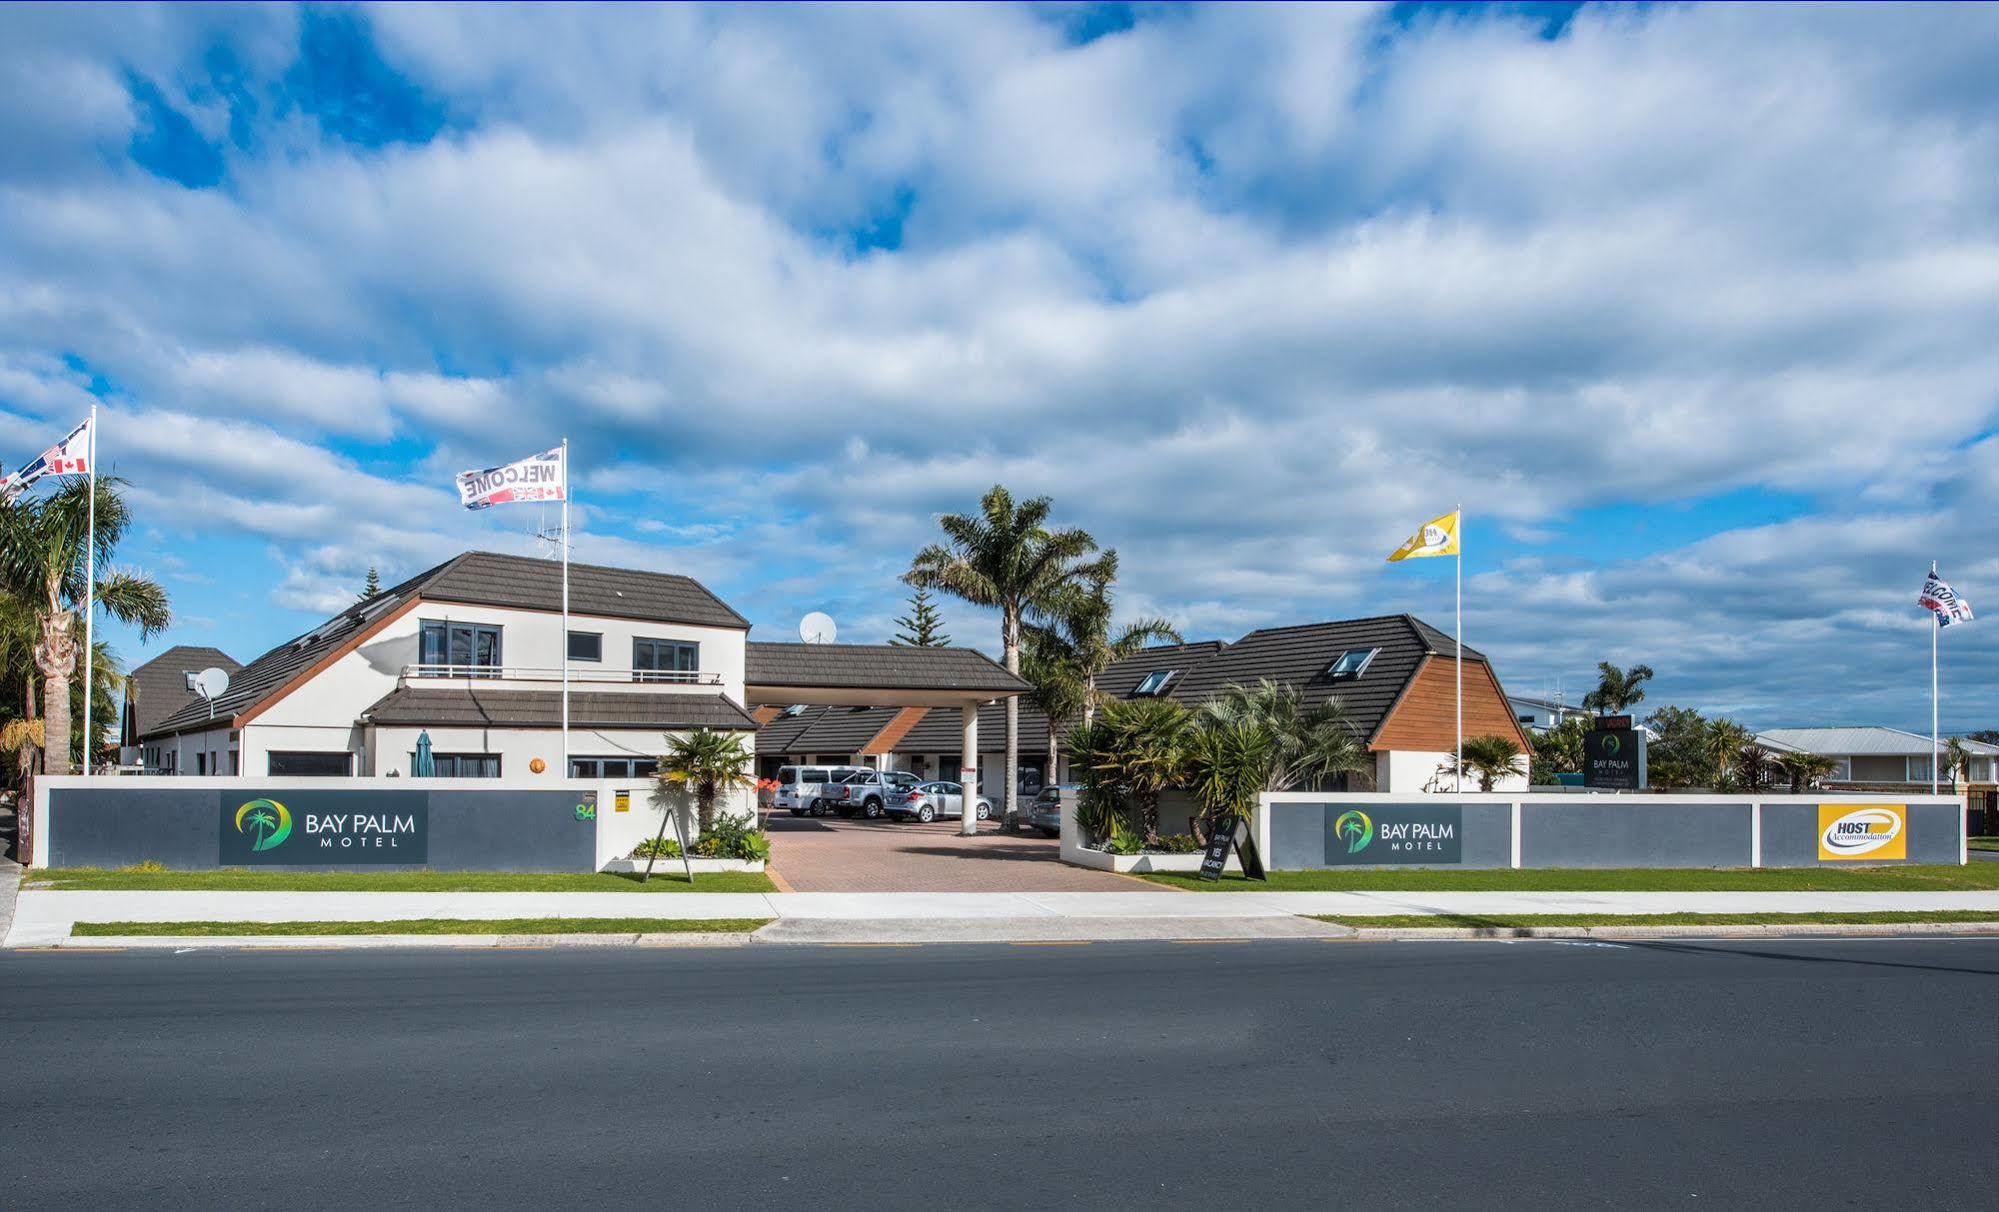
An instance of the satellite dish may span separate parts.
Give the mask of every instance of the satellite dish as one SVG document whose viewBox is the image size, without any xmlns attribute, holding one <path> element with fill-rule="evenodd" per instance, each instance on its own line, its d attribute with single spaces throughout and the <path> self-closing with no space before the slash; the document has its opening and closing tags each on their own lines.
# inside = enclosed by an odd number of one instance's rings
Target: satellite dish
<svg viewBox="0 0 1999 1212">
<path fill-rule="evenodd" d="M 198 694 L 209 703 L 210 719 L 214 719 L 214 703 L 228 688 L 230 679 L 226 671 L 217 667 L 212 667 L 187 675 L 189 689 Z"/>
<path fill-rule="evenodd" d="M 831 616 L 823 612 L 815 611 L 804 616 L 799 625 L 799 633 L 803 641 L 809 644 L 825 644 L 834 642 L 837 636 L 837 627 Z"/>
</svg>

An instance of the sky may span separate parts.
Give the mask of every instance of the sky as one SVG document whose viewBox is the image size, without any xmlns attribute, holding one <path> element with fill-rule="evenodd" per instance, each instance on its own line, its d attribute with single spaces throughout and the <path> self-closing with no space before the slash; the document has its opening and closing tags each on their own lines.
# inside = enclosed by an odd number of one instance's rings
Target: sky
<svg viewBox="0 0 1999 1212">
<path fill-rule="evenodd" d="M 576 560 L 692 574 L 753 620 L 755 638 L 790 639 L 807 610 L 832 613 L 845 640 L 888 638 L 911 554 L 998 481 L 1120 552 L 1125 617 L 1164 616 L 1190 638 L 1232 639 L 1256 627 L 1407 611 L 1452 628 L 1452 561 L 1384 562 L 1422 521 L 1463 505 L 1465 634 L 1515 694 L 1584 693 L 1600 659 L 1655 668 L 1650 698 L 1770 726 L 1864 722 L 1928 730 L 1929 624 L 1913 600 L 1932 558 L 1965 598 L 1996 616 L 1942 634 L 1945 730 L 1999 727 L 1999 83 L 1999 6 L 1239 5 L 0 7 L 0 460 L 23 463 L 98 405 L 101 463 L 124 479 L 138 519 L 115 560 L 160 578 L 178 617 L 162 638 L 104 629 L 128 666 L 175 642 L 217 645 L 244 661 L 351 602 L 372 564 L 389 584 L 469 548 L 540 553 L 556 517 L 537 506 L 460 510 L 451 476 L 572 441 Z M 995 648 L 994 616 L 946 602 L 953 639 Z"/>
</svg>

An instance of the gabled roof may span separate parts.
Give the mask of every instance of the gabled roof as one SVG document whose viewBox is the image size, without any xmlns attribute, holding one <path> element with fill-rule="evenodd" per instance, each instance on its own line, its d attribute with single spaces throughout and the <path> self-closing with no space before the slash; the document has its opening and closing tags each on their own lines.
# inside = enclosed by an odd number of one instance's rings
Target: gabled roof
<svg viewBox="0 0 1999 1212">
<path fill-rule="evenodd" d="M 1259 630 L 1248 634 L 1198 666 L 1168 692 L 1191 707 L 1217 697 L 1230 685 L 1254 686 L 1262 678 L 1300 687 L 1307 707 L 1338 695 L 1364 738 L 1373 739 L 1427 656 L 1454 657 L 1457 648 L 1451 637 L 1408 613 Z M 1343 651 L 1377 649 L 1359 676 L 1334 678 L 1326 671 Z M 1463 650 L 1467 662 L 1486 659 L 1473 648 Z"/>
<path fill-rule="evenodd" d="M 562 720 L 560 691 L 525 691 L 478 687 L 400 687 L 370 707 L 365 714 L 377 725 L 559 728 Z M 756 723 L 734 701 L 723 695 L 660 691 L 571 691 L 569 720 L 572 728 L 609 728 L 672 732 L 701 728 L 742 731 L 753 730 Z"/>
<path fill-rule="evenodd" d="M 134 738 L 153 732 L 163 720 L 190 704 L 202 704 L 204 717 L 207 709 L 200 696 L 187 689 L 185 674 L 215 667 L 234 675 L 242 668 L 241 664 L 216 647 L 175 644 L 135 669 L 128 675 L 126 696 L 128 736 Z"/>
<path fill-rule="evenodd" d="M 427 570 L 371 598 L 357 601 L 321 625 L 264 653 L 232 676 L 230 688 L 216 703 L 212 726 L 206 702 L 180 707 L 141 736 L 228 726 L 231 717 L 259 706 L 311 671 L 387 616 L 404 611 L 420 600 L 555 612 L 561 608 L 561 563 L 488 552 L 468 552 Z M 693 579 L 676 575 L 571 563 L 571 614 L 747 630 L 748 622 Z"/>
<path fill-rule="evenodd" d="M 807 727 L 792 740 L 789 748 L 790 752 L 835 753 L 857 753 L 897 716 L 901 709 L 894 707 L 867 707 L 863 708 L 827 707 L 813 715 Z"/>
<path fill-rule="evenodd" d="M 1115 698 L 1126 698 L 1153 672 L 1171 670 L 1175 676 L 1166 684 L 1169 694 L 1197 668 L 1223 651 L 1225 645 L 1219 641 L 1205 641 L 1185 644 L 1152 646 L 1109 667 L 1097 679 L 1098 689 L 1105 695 Z"/>
<path fill-rule="evenodd" d="M 1766 729 L 1758 734 L 1758 739 L 1775 748 L 1801 751 L 1835 757 L 1848 756 L 1899 756 L 1930 757 L 1933 744 L 1929 736 L 1883 726 L 1834 727 Z M 1967 739 L 1962 744 L 1975 756 L 1999 755 L 1999 747 Z"/>
</svg>

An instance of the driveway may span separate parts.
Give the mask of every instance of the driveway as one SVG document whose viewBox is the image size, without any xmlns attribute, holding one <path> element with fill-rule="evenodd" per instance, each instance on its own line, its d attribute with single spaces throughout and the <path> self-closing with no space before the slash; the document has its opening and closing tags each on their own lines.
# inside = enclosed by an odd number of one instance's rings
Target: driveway
<svg viewBox="0 0 1999 1212">
<path fill-rule="evenodd" d="M 1131 877 L 1073 867 L 1059 861 L 1059 842 L 1036 834 L 1006 835 L 992 822 L 983 823 L 977 837 L 960 837 L 956 821 L 899 824 L 883 819 L 795 818 L 784 812 L 768 817 L 765 825 L 771 841 L 773 878 L 785 889 L 802 892 L 895 892 L 1158 891 L 1160 887 Z"/>
</svg>

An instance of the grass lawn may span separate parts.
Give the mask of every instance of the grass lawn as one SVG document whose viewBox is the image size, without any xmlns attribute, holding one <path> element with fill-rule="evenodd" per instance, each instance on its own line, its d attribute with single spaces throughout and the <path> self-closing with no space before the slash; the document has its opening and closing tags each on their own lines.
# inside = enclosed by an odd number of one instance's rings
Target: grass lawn
<svg viewBox="0 0 1999 1212">
<path fill-rule="evenodd" d="M 713 933 L 747 933 L 769 923 L 767 919 L 547 918 L 517 919 L 422 919 L 379 921 L 299 921 L 277 922 L 209 921 L 154 922 L 77 922 L 72 927 L 72 936 L 249 936 L 457 935 Z"/>
<path fill-rule="evenodd" d="M 692 885 L 680 871 L 655 872 L 649 883 L 640 883 L 638 874 L 588 873 L 514 873 L 405 871 L 383 872 L 298 872 L 235 868 L 205 871 L 75 868 L 54 868 L 30 873 L 26 886 L 73 890 L 163 891 L 168 890 L 274 891 L 495 892 L 620 892 L 643 893 L 767 892 L 776 890 L 766 874 L 754 872 L 723 872 L 697 875 Z"/>
<path fill-rule="evenodd" d="M 1782 925 L 1806 923 L 1841 924 L 1889 924 L 1915 922 L 1999 922 L 1999 911 L 1974 911 L 1910 912 L 1706 914 L 1686 913 L 1640 915 L 1400 915 L 1384 916 L 1334 915 L 1308 915 L 1324 921 L 1361 928 L 1412 929 L 1429 928 L 1480 928 L 1719 925 Z"/>
<path fill-rule="evenodd" d="M 1963 865 L 1914 865 L 1844 868 L 1642 869 L 1416 869 L 1348 869 L 1271 872 L 1268 881 L 1252 881 L 1234 873 L 1209 884 L 1192 874 L 1164 873 L 1140 877 L 1164 885 L 1205 892 L 1293 891 L 1943 891 L 1999 889 L 1999 863 L 1975 862 Z"/>
<path fill-rule="evenodd" d="M 1975 836 L 1968 839 L 1968 848 L 1973 850 L 1992 851 L 1999 851 L 1999 837 L 1985 837 Z"/>
</svg>

